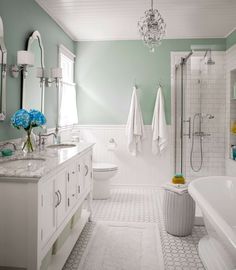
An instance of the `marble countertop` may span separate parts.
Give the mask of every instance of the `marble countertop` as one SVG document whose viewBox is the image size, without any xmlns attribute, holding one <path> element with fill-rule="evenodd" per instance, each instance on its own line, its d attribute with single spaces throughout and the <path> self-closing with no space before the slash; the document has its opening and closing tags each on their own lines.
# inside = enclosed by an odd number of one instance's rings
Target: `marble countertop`
<svg viewBox="0 0 236 270">
<path fill-rule="evenodd" d="M 48 148 L 45 146 L 44 150 L 37 150 L 34 152 L 29 154 L 25 154 L 21 151 L 16 151 L 12 156 L 8 157 L 0 157 L 0 179 L 7 178 L 33 178 L 37 179 L 41 178 L 51 172 L 55 169 L 60 165 L 69 160 L 77 155 L 82 153 L 93 146 L 95 144 L 89 143 L 72 143 L 76 145 L 76 146 L 68 148 L 57 148 L 59 149 L 52 148 Z M 12 167 L 14 166 L 8 166 L 11 162 L 8 161 L 17 160 L 21 160 L 24 159 L 24 166 L 18 166 Z M 40 160 L 38 166 L 34 166 L 34 159 Z"/>
</svg>

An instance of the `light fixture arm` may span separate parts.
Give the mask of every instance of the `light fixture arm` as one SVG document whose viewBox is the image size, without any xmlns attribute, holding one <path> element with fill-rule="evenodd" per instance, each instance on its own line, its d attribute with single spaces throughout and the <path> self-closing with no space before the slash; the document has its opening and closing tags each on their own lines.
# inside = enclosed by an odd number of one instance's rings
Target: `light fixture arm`
<svg viewBox="0 0 236 270">
<path fill-rule="evenodd" d="M 62 69 L 57 67 L 55 68 L 51 68 L 51 74 L 50 78 L 47 71 L 46 73 L 46 70 L 42 68 L 38 68 L 37 72 L 37 76 L 40 80 L 40 84 L 42 84 L 44 83 L 46 87 L 51 87 L 52 84 L 55 83 L 57 88 L 60 86 L 60 82 L 62 78 Z"/>
<path fill-rule="evenodd" d="M 20 72 L 23 71 L 23 75 L 25 79 L 26 78 L 28 74 L 27 69 L 29 67 L 33 67 L 34 65 L 34 56 L 32 52 L 26 51 L 18 51 L 17 54 L 17 64 L 11 66 L 11 73 L 12 77 L 17 78 Z"/>
<path fill-rule="evenodd" d="M 12 65 L 11 68 L 11 74 L 13 78 L 18 78 L 20 72 L 23 71 L 23 77 L 26 78 L 28 74 L 27 67 L 29 65 Z"/>
<path fill-rule="evenodd" d="M 56 78 L 52 80 L 49 78 L 45 78 L 45 83 L 46 87 L 51 87 L 51 86 L 54 82 L 56 85 L 56 87 L 59 87 L 61 80 L 60 78 Z"/>
</svg>

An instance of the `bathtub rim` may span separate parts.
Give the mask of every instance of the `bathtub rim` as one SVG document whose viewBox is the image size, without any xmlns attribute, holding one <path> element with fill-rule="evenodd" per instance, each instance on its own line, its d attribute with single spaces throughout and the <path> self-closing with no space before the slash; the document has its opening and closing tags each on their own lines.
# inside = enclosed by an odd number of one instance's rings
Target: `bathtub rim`
<svg viewBox="0 0 236 270">
<path fill-rule="evenodd" d="M 236 231 L 233 230 L 232 226 L 229 225 L 207 200 L 196 187 L 196 183 L 203 181 L 209 180 L 214 181 L 228 180 L 232 180 L 236 181 L 236 177 L 222 176 L 210 176 L 208 177 L 202 177 L 192 180 L 189 184 L 188 189 L 189 193 L 203 212 L 203 214 L 206 214 L 208 219 L 209 217 L 214 223 L 214 225 L 230 243 L 235 250 L 236 250 Z"/>
</svg>

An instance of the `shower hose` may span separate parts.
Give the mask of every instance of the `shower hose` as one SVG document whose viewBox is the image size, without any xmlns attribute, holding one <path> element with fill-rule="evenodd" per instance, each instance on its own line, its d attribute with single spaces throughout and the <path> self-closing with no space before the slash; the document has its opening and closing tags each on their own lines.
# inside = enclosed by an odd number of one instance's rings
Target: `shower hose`
<svg viewBox="0 0 236 270">
<path fill-rule="evenodd" d="M 195 122 L 198 116 L 199 118 L 199 123 L 201 120 L 201 114 L 198 113 L 194 115 L 193 121 L 193 125 L 192 140 L 190 156 L 190 163 L 191 169 L 195 172 L 199 172 L 201 170 L 203 162 L 203 141 L 201 136 L 199 136 L 200 142 L 200 163 L 199 167 L 194 167 L 193 162 L 193 153 L 195 142 Z"/>
</svg>

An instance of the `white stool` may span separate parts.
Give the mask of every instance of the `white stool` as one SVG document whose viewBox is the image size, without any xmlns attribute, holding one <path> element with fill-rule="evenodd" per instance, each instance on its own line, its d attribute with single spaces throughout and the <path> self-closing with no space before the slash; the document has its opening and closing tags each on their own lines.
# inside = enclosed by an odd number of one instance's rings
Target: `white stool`
<svg viewBox="0 0 236 270">
<path fill-rule="evenodd" d="M 170 234 L 177 236 L 186 236 L 191 234 L 194 225 L 195 209 L 195 203 L 191 196 L 189 195 L 187 185 L 180 185 L 168 184 L 163 187 L 165 191 L 164 196 L 163 208 L 165 227 L 166 231 Z"/>
</svg>

